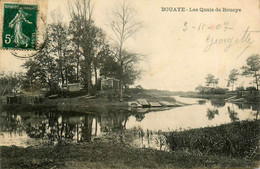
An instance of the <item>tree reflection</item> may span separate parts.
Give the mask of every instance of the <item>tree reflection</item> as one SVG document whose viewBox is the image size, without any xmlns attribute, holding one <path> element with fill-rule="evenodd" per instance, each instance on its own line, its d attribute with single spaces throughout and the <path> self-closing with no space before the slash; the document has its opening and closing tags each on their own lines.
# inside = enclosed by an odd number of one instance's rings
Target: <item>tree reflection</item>
<svg viewBox="0 0 260 169">
<path fill-rule="evenodd" d="M 39 140 L 43 140 L 44 143 L 53 144 L 64 142 L 74 142 L 91 141 L 92 137 L 98 135 L 98 131 L 104 132 L 122 130 L 126 129 L 126 124 L 130 115 L 129 113 L 122 110 L 107 110 L 102 114 L 98 115 L 86 113 L 70 112 L 64 112 L 49 110 L 37 110 L 39 111 L 19 112 L 4 112 L 0 113 L 0 132 L 4 133 L 5 132 L 15 133 L 19 132 L 27 135 L 31 138 Z"/>
<path fill-rule="evenodd" d="M 225 106 L 226 102 L 225 100 L 221 99 L 212 99 L 211 101 L 211 105 L 218 108 L 223 107 Z"/>
<path fill-rule="evenodd" d="M 2 112 L 0 115 L 0 132 L 7 132 L 11 134 L 12 134 L 12 133 L 21 135 L 22 131 L 24 130 L 24 126 L 22 124 L 22 120 L 20 115 L 16 114 L 11 114 L 10 112 L 6 111 L 7 112 Z"/>
<path fill-rule="evenodd" d="M 198 103 L 201 105 L 205 105 L 206 104 L 206 100 L 198 100 Z"/>
<path fill-rule="evenodd" d="M 211 120 L 215 118 L 215 115 L 219 115 L 219 113 L 218 109 L 214 109 L 216 108 L 210 109 L 208 107 L 207 112 L 208 121 L 209 120 Z"/>
<path fill-rule="evenodd" d="M 56 111 L 44 111 L 46 112 L 38 111 L 32 112 L 24 112 L 20 113 L 6 112 L 2 112 L 0 118 L 0 132 L 10 132 L 10 134 L 20 132 L 25 132 L 29 137 L 37 139 L 41 139 L 51 144 L 59 143 L 64 141 L 68 142 L 75 141 L 79 142 L 82 141 L 90 141 L 92 134 L 92 125 L 94 118 L 98 124 L 96 116 L 90 114 L 68 113 L 63 113 Z M 95 127 L 95 133 L 97 133 L 97 127 Z"/>
<path fill-rule="evenodd" d="M 260 109 L 260 107 L 259 103 L 254 103 L 256 104 L 252 104 L 252 110 L 257 112 L 253 113 L 254 116 L 255 114 L 256 118 L 255 118 L 257 121 Z"/>
<path fill-rule="evenodd" d="M 126 129 L 126 123 L 128 119 L 129 116 L 128 113 L 127 113 L 122 110 L 114 110 L 108 109 L 107 112 L 101 115 L 101 119 L 100 123 L 101 127 L 101 131 L 104 132 L 115 131 L 122 130 Z"/>
<path fill-rule="evenodd" d="M 259 111 L 258 110 L 255 114 L 256 117 L 255 120 L 258 120 Z"/>
<path fill-rule="evenodd" d="M 231 108 L 229 106 L 227 107 L 229 115 L 230 118 L 232 122 L 238 121 L 240 119 L 237 117 L 238 113 L 236 112 L 235 111 L 232 103 L 232 111 Z"/>
<path fill-rule="evenodd" d="M 143 114 L 137 114 L 135 115 L 136 121 L 140 122 L 144 119 L 145 115 Z"/>
</svg>

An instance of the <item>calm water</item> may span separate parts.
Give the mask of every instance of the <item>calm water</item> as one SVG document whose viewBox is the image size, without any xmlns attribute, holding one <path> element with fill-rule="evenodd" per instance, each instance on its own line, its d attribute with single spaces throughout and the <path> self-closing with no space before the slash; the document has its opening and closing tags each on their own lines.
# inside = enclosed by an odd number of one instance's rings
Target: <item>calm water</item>
<svg viewBox="0 0 260 169">
<path fill-rule="evenodd" d="M 235 121 L 244 120 L 252 120 L 258 118 L 259 105 L 245 104 L 237 104 L 227 103 L 223 100 L 218 100 L 212 101 L 199 99 L 175 97 L 178 101 L 186 103 L 193 104 L 188 106 L 175 108 L 167 110 L 159 111 L 144 109 L 139 109 L 137 113 L 134 114 L 129 112 L 108 110 L 108 111 L 98 115 L 86 113 L 80 113 L 74 112 L 66 113 L 58 111 L 43 110 L 22 112 L 4 111 L 0 112 L 0 145 L 9 146 L 13 145 L 25 147 L 46 144 L 50 144 L 52 145 L 62 141 L 71 142 L 92 141 L 90 140 L 97 136 L 101 136 L 106 133 L 116 131 L 134 128 L 135 127 L 147 133 L 147 131 L 155 133 L 159 131 L 165 131 L 180 130 L 210 126 L 214 126 Z M 145 139 L 141 139 L 141 145 L 145 147 Z"/>
</svg>

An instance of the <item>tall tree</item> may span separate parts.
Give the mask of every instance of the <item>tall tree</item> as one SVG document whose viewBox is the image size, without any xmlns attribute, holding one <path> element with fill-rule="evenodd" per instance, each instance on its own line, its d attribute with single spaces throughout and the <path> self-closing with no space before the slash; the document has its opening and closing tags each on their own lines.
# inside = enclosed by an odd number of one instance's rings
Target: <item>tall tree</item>
<svg viewBox="0 0 260 169">
<path fill-rule="evenodd" d="M 216 78 L 215 77 L 215 76 L 211 74 L 208 74 L 205 79 L 206 81 L 206 86 L 208 86 L 213 85 L 211 86 L 216 87 L 214 86 L 218 84 L 218 80 L 220 79 Z"/>
<path fill-rule="evenodd" d="M 259 54 L 254 54 L 256 55 L 251 55 L 251 56 L 247 58 L 246 62 L 247 62 L 246 66 L 243 66 L 242 69 L 243 70 L 242 74 L 243 76 L 252 77 L 254 78 L 253 83 L 257 84 L 256 85 L 256 89 L 259 90 L 260 68 L 260 59 Z"/>
<path fill-rule="evenodd" d="M 106 61 L 111 55 L 110 47 L 107 42 L 106 43 L 104 39 L 101 45 L 100 44 L 100 49 L 98 49 L 96 53 L 94 58 L 93 59 L 93 63 L 95 78 L 95 83 L 97 87 L 98 79 L 98 74 L 97 69 L 101 69 L 103 64 L 105 63 L 105 59 Z"/>
<path fill-rule="evenodd" d="M 36 88 L 40 84 L 43 86 L 48 85 L 49 89 L 50 89 L 51 93 L 55 93 L 57 85 L 58 85 L 58 70 L 53 57 L 52 57 L 48 54 L 42 52 L 34 58 L 26 61 L 23 65 L 24 68 L 27 69 L 26 76 L 28 80 L 27 84 L 23 84 L 26 85 L 28 85 L 28 87 L 36 86 Z"/>
<path fill-rule="evenodd" d="M 54 23 L 49 25 L 48 30 L 48 35 L 50 40 L 51 50 L 50 52 L 57 58 L 56 61 L 58 62 L 59 72 L 59 76 L 61 79 L 62 85 L 64 85 L 67 79 L 65 70 L 66 70 L 66 58 L 68 54 L 68 50 L 67 50 L 69 45 L 68 34 L 66 26 L 64 25 L 60 22 L 56 23 Z"/>
<path fill-rule="evenodd" d="M 92 70 L 94 67 L 95 73 L 95 79 L 97 79 L 97 75 L 96 71 L 97 65 L 98 67 L 97 62 L 93 63 L 97 57 L 97 55 L 100 50 L 100 49 L 104 42 L 104 35 L 103 31 L 99 28 L 95 26 L 94 21 L 92 18 L 92 15 L 94 6 L 91 0 L 77 0 L 75 3 L 69 4 L 71 18 L 70 27 L 70 33 L 71 31 L 73 37 L 72 39 L 75 44 L 76 44 L 78 56 L 82 55 L 84 59 L 82 60 L 84 61 L 79 61 L 81 68 L 81 72 L 89 93 L 91 92 L 92 88 Z"/>
<path fill-rule="evenodd" d="M 125 42 L 133 35 L 138 31 L 140 27 L 140 23 L 137 22 L 135 17 L 133 8 L 130 5 L 130 3 L 128 3 L 124 0 L 123 4 L 122 4 L 118 7 L 117 11 L 114 12 L 113 19 L 111 22 L 111 28 L 114 33 L 115 37 L 115 41 L 117 46 L 117 51 L 115 57 L 116 55 L 119 64 L 119 68 L 120 92 L 120 101 L 122 101 L 123 93 L 123 87 L 122 89 L 123 83 L 122 84 L 123 76 L 123 66 L 124 68 L 123 61 L 123 53 Z"/>
<path fill-rule="evenodd" d="M 229 76 L 228 81 L 227 87 L 231 86 L 232 88 L 232 90 L 233 92 L 233 88 L 235 83 L 238 79 L 238 77 L 236 77 L 240 74 L 239 73 L 237 69 L 232 69 L 230 72 Z"/>
<path fill-rule="evenodd" d="M 56 91 L 59 80 L 60 75 L 59 74 L 59 67 L 58 67 L 54 57 L 53 56 L 53 49 L 52 45 L 53 45 L 51 36 L 49 36 L 49 31 L 50 27 L 48 27 L 47 30 L 45 42 L 43 47 L 38 51 L 36 56 L 26 61 L 22 66 L 26 69 L 27 69 L 26 76 L 27 81 L 24 82 L 24 85 L 26 85 L 30 87 L 37 84 L 37 85 L 42 84 L 43 86 L 48 85 L 51 92 L 51 93 L 55 93 Z"/>
</svg>

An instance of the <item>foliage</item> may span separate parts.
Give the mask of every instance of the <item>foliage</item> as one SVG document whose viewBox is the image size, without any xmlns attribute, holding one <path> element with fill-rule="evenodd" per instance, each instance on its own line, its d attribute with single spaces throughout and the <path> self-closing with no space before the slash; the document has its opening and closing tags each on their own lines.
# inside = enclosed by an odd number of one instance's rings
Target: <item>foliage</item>
<svg viewBox="0 0 260 169">
<path fill-rule="evenodd" d="M 257 84 L 256 85 L 256 89 L 258 90 L 260 78 L 260 58 L 258 54 L 254 54 L 256 55 L 251 55 L 251 56 L 247 58 L 246 62 L 247 62 L 246 66 L 243 66 L 242 69 L 243 70 L 242 75 L 244 76 L 253 77 L 254 79 L 253 83 Z"/>
<path fill-rule="evenodd" d="M 141 149 L 133 148 L 121 143 L 117 144 L 103 141 L 93 142 L 87 144 L 62 144 L 55 146 L 42 146 L 36 147 L 30 146 L 25 148 L 14 146 L 9 147 L 5 146 L 0 147 L 1 157 L 0 161 L 2 168 L 80 168 L 91 168 L 95 169 L 106 168 L 120 168 L 124 169 L 129 168 L 138 168 L 142 169 L 149 168 L 158 168 L 156 169 L 165 168 L 171 169 L 182 168 L 257 168 L 257 162 L 249 159 L 232 158 L 213 155 L 202 155 L 183 151 L 171 152 L 160 151 L 149 149 Z M 123 136 L 119 138 L 129 138 Z M 115 138 L 122 141 L 117 137 Z"/>
<path fill-rule="evenodd" d="M 248 91 L 253 91 L 257 90 L 255 86 L 250 86 L 245 89 Z"/>
<path fill-rule="evenodd" d="M 106 46 L 105 35 L 102 29 L 96 26 L 94 21 L 92 18 L 92 14 L 94 7 L 94 5 L 91 0 L 78 0 L 71 3 L 69 3 L 69 11 L 71 16 L 71 20 L 69 24 L 69 29 L 72 41 L 74 45 L 74 54 L 76 59 L 77 77 L 78 80 L 79 71 L 84 85 L 87 89 L 90 94 L 92 90 L 96 90 L 97 87 L 93 88 L 92 77 L 93 69 L 95 74 L 95 81 L 96 87 L 98 82 L 98 77 L 97 70 L 100 66 L 100 58 L 103 53 L 104 55 L 104 46 Z"/>
<path fill-rule="evenodd" d="M 138 31 L 140 27 L 140 25 L 136 20 L 135 16 L 135 12 L 131 6 L 130 3 L 128 3 L 124 0 L 122 5 L 121 3 L 115 12 L 114 10 L 114 12 L 113 19 L 110 24 L 115 37 L 116 47 L 116 51 L 114 56 L 116 57 L 116 62 L 117 62 L 119 66 L 120 94 L 120 100 L 122 100 L 123 94 L 123 85 L 127 85 L 126 84 L 122 83 L 127 81 L 131 84 L 135 79 L 135 76 L 138 74 L 132 67 L 129 72 L 129 70 L 127 69 L 131 68 L 127 64 L 131 62 L 135 64 L 135 61 L 126 61 L 126 59 L 130 59 L 130 60 L 134 58 L 135 54 L 132 54 L 126 51 L 124 46 L 126 41 Z M 127 70 L 129 74 L 128 76 L 124 76 L 124 75 Z"/>
<path fill-rule="evenodd" d="M 205 84 L 206 82 L 206 86 L 211 86 L 211 84 L 214 88 L 216 84 L 217 85 L 218 84 L 218 80 L 220 79 L 216 78 L 215 77 L 215 76 L 211 74 L 208 74 L 205 79 L 206 80 Z"/>
<path fill-rule="evenodd" d="M 18 88 L 22 85 L 21 82 L 22 82 L 24 78 L 22 73 L 13 73 L 11 72 L 7 74 L 8 73 L 2 72 L 0 75 L 0 95 L 3 95 L 9 93 L 17 92 Z"/>
<path fill-rule="evenodd" d="M 53 53 L 53 48 L 50 46 L 52 45 L 51 41 L 47 35 L 46 43 L 44 47 L 42 49 L 37 55 L 37 56 L 33 58 L 26 61 L 22 66 L 26 69 L 27 69 L 26 76 L 26 81 L 24 81 L 23 86 L 24 84 L 24 88 L 29 88 L 33 86 L 33 85 L 37 87 L 38 85 L 36 84 L 41 84 L 45 87 L 49 87 L 51 93 L 55 93 L 57 89 L 58 84 L 60 75 L 58 72 L 60 71 L 60 67 L 56 66 L 60 63 L 59 59 L 58 61 L 52 56 L 51 56 L 54 52 Z"/>
<path fill-rule="evenodd" d="M 199 152 L 205 155 L 212 154 L 218 155 L 222 155 L 234 157 L 247 158 L 256 158 L 257 152 L 258 151 L 259 135 L 260 130 L 259 127 L 259 120 L 257 121 L 248 121 L 234 122 L 230 124 L 227 124 L 215 127 L 208 127 L 201 129 L 194 129 L 186 131 L 176 132 L 171 132 L 169 136 L 167 137 L 168 143 L 171 149 L 175 151 L 181 150 L 194 151 Z"/>
<path fill-rule="evenodd" d="M 224 94 L 229 90 L 225 88 L 215 87 L 217 88 L 211 87 L 204 87 L 201 85 L 199 85 L 199 86 L 195 88 L 195 90 L 202 94 Z"/>
<path fill-rule="evenodd" d="M 106 59 L 102 59 L 102 63 L 100 71 L 101 71 L 101 75 L 103 75 L 107 77 L 115 77 L 113 78 L 120 79 L 121 77 L 121 83 L 126 87 L 129 85 L 133 85 L 136 79 L 139 78 L 140 72 L 136 67 L 136 64 L 139 62 L 140 58 L 137 54 L 126 52 L 128 51 L 123 51 L 123 53 L 120 61 L 112 54 L 107 56 Z"/>
<path fill-rule="evenodd" d="M 218 87 L 214 89 L 213 89 L 212 93 L 215 94 L 224 94 L 229 90 L 226 88 L 222 88 Z"/>
<path fill-rule="evenodd" d="M 236 77 L 240 74 L 239 73 L 237 69 L 232 69 L 230 72 L 229 76 L 228 81 L 227 87 L 232 86 L 232 90 L 233 92 L 233 88 L 235 83 L 238 79 L 238 77 Z"/>
<path fill-rule="evenodd" d="M 48 31 L 48 36 L 49 40 L 48 44 L 49 46 L 49 50 L 56 60 L 59 72 L 59 79 L 60 77 L 62 81 L 61 81 L 63 85 L 65 82 L 65 65 L 67 53 L 68 44 L 69 42 L 67 38 L 67 30 L 65 26 L 60 23 L 53 23 L 55 24 L 50 24 L 47 31 Z"/>
<path fill-rule="evenodd" d="M 240 86 L 236 88 L 236 91 L 243 91 L 244 89 L 244 87 L 242 86 Z"/>
<path fill-rule="evenodd" d="M 124 85 L 126 87 L 133 84 L 136 79 L 139 78 L 140 72 L 136 67 L 140 56 L 131 52 L 124 50 L 124 42 L 135 33 L 139 27 L 139 23 L 135 22 L 133 9 L 127 3 L 123 3 L 114 14 L 115 19 L 111 23 L 111 27 L 114 32 L 118 42 L 115 48 L 112 49 L 106 40 L 106 36 L 103 30 L 96 25 L 92 16 L 94 5 L 91 0 L 76 0 L 74 1 L 68 2 L 69 12 L 71 19 L 68 23 L 68 25 L 62 21 L 62 15 L 59 10 L 53 10 L 51 13 L 52 23 L 47 25 L 44 43 L 34 56 L 22 65 L 27 70 L 25 79 L 23 83 L 24 88 L 29 88 L 41 84 L 41 87 L 48 87 L 53 93 L 57 92 L 58 86 L 65 86 L 70 83 L 82 83 L 87 90 L 89 94 L 94 94 L 96 91 L 101 89 L 101 83 L 100 76 L 113 77 L 120 80 L 120 86 Z M 95 83 L 92 82 L 92 76 L 95 75 Z"/>
</svg>

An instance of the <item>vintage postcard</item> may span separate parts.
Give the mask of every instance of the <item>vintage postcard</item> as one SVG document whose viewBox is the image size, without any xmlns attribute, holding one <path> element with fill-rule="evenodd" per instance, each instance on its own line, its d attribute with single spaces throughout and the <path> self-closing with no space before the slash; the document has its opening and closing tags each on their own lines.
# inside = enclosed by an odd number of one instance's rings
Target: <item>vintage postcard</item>
<svg viewBox="0 0 260 169">
<path fill-rule="evenodd" d="M 259 168 L 260 108 L 260 0 L 254 0 L 196 0 L 190 1 L 172 0 L 0 0 L 0 168 L 71 168 L 75 169 L 92 168 L 223 168 Z"/>
</svg>

